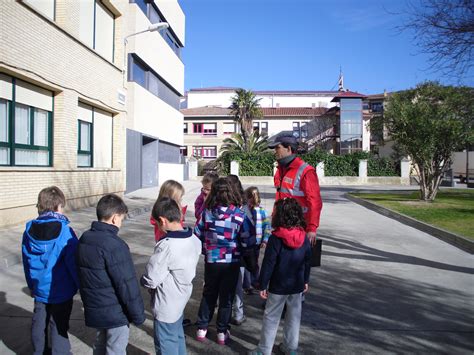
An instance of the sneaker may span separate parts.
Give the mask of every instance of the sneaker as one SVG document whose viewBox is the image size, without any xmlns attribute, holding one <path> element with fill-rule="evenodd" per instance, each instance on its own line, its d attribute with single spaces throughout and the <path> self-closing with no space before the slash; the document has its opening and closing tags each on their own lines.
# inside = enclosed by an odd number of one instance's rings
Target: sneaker
<svg viewBox="0 0 474 355">
<path fill-rule="evenodd" d="M 221 333 L 217 333 L 217 343 L 220 345 L 226 345 L 230 338 L 230 333 L 227 329 L 227 331 Z"/>
<path fill-rule="evenodd" d="M 234 325 L 239 326 L 247 320 L 245 316 L 244 315 L 241 319 L 237 320 L 236 318 L 232 318 L 230 322 L 230 323 Z"/>
<path fill-rule="evenodd" d="M 202 342 L 206 340 L 207 330 L 208 329 L 198 329 L 196 333 L 196 340 L 197 340 Z"/>
</svg>

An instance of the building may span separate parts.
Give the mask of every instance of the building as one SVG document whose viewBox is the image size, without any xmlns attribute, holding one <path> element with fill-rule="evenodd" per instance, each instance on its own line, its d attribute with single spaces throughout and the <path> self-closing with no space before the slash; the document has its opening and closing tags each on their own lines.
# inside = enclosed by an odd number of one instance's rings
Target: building
<svg viewBox="0 0 474 355">
<path fill-rule="evenodd" d="M 37 213 L 35 206 L 38 192 L 46 186 L 57 185 L 65 192 L 69 207 L 74 208 L 92 204 L 105 193 L 123 193 L 125 186 L 125 139 L 126 109 L 120 98 L 120 90 L 123 86 L 123 50 L 124 16 L 129 4 L 118 0 L 101 1 L 97 0 L 59 1 L 24 0 L 20 1 L 0 1 L 0 183 L 2 192 L 0 202 L 0 225 L 14 224 L 32 217 Z"/>
<path fill-rule="evenodd" d="M 254 129 L 271 137 L 283 131 L 290 131 L 311 149 L 317 146 L 328 150 L 336 154 L 343 154 L 358 150 L 370 150 L 370 132 L 368 126 L 370 115 L 363 114 L 363 100 L 366 96 L 350 91 L 254 91 L 262 109 L 263 117 L 254 120 Z M 229 88 L 218 87 L 212 88 L 192 89 L 188 92 L 181 111 L 184 115 L 184 145 L 181 152 L 186 156 L 193 156 L 211 160 L 217 158 L 223 140 L 239 129 L 233 120 L 229 107 L 235 94 L 236 88 Z"/>
<path fill-rule="evenodd" d="M 126 45 L 128 74 L 126 88 L 128 119 L 127 118 L 126 191 L 129 192 L 144 187 L 156 186 L 168 179 L 182 180 L 184 171 L 179 147 L 183 146 L 183 114 L 179 111 L 181 99 L 184 95 L 184 65 L 182 61 L 181 52 L 185 42 L 185 17 L 177 0 L 130 0 L 126 16 L 128 21 Z M 160 31 L 139 33 L 148 29 L 150 25 L 165 22 L 170 26 Z"/>
</svg>

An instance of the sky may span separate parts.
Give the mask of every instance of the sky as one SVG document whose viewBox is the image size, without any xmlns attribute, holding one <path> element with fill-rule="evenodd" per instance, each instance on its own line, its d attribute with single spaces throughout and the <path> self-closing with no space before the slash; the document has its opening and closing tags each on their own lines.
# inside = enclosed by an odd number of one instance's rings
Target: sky
<svg viewBox="0 0 474 355">
<path fill-rule="evenodd" d="M 342 68 L 345 88 L 365 94 L 373 94 L 408 89 L 425 80 L 438 80 L 444 84 L 456 84 L 455 80 L 443 77 L 429 70 L 428 57 L 414 45 L 412 33 L 400 31 L 396 28 L 404 23 L 407 3 L 403 0 L 178 0 L 186 18 L 186 40 L 182 59 L 185 66 L 185 89 L 220 86 L 237 87 L 253 90 L 336 90 L 340 69 Z M 471 70 L 461 84 L 474 86 L 474 76 Z"/>
</svg>

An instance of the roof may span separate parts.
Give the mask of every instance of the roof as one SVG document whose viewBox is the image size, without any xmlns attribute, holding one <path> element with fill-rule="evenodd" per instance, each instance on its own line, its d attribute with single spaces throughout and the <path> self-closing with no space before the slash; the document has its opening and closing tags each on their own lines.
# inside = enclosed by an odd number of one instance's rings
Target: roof
<svg viewBox="0 0 474 355">
<path fill-rule="evenodd" d="M 323 115 L 329 109 L 320 107 L 315 108 L 307 107 L 277 107 L 279 108 L 262 107 L 261 109 L 264 117 L 295 117 L 299 116 L 306 117 L 310 117 Z M 207 107 L 202 107 L 183 109 L 180 110 L 185 117 L 194 116 L 202 117 L 207 116 L 219 116 L 223 117 L 227 116 L 231 116 L 231 110 L 227 108 L 212 106 L 205 106 Z"/>
<path fill-rule="evenodd" d="M 365 99 L 367 96 L 364 95 L 356 92 L 348 91 L 340 91 L 342 92 L 338 92 L 335 97 L 330 101 L 333 102 L 337 102 L 341 100 L 339 99 L 346 98 L 358 98 Z"/>
</svg>

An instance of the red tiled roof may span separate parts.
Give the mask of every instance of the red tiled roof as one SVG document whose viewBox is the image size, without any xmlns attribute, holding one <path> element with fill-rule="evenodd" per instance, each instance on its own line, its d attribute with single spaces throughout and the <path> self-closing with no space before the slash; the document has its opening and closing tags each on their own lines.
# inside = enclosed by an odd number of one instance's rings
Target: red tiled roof
<svg viewBox="0 0 474 355">
<path fill-rule="evenodd" d="M 264 117 L 294 117 L 299 116 L 310 117 L 323 115 L 327 110 L 327 108 L 317 107 L 319 108 L 291 107 L 285 107 L 273 108 L 263 107 L 261 109 Z M 227 108 L 211 106 L 205 106 L 207 107 L 202 107 L 183 109 L 180 110 L 183 115 L 187 117 L 190 116 L 197 116 L 201 117 L 210 116 L 231 116 L 231 110 Z"/>
<path fill-rule="evenodd" d="M 330 101 L 333 102 L 337 102 L 342 98 L 358 98 L 365 99 L 367 96 L 364 95 L 356 92 L 348 91 L 340 91 L 342 92 L 338 92 L 338 94 Z"/>
</svg>

